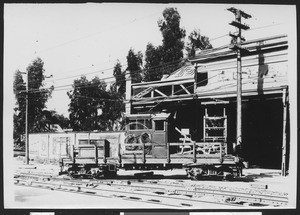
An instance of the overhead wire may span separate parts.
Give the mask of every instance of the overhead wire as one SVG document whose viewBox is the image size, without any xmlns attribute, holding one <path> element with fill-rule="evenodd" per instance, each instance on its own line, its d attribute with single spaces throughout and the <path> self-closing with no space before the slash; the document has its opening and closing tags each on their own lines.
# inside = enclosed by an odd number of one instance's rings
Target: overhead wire
<svg viewBox="0 0 300 215">
<path fill-rule="evenodd" d="M 123 76 L 129 74 L 137 74 L 138 72 L 142 72 L 146 70 L 150 71 L 160 67 L 162 68 L 165 66 L 169 66 L 174 65 L 177 63 L 188 59 L 188 57 L 186 57 L 181 59 L 169 62 L 159 65 L 155 66 L 145 69 L 146 68 L 141 69 L 131 72 L 127 72 L 118 76 L 112 76 L 99 79 L 103 81 Z M 43 82 L 51 82 L 59 80 L 63 80 L 76 77 L 83 76 L 87 75 L 94 74 L 101 72 L 109 71 L 110 70 L 115 68 L 113 67 L 109 68 L 95 71 L 89 73 L 85 73 L 80 75 L 71 76 L 63 78 L 46 81 Z M 56 88 L 62 88 L 69 87 L 73 86 L 73 84 L 69 84 L 67 85 L 55 86 L 53 91 L 60 91 L 60 90 Z M 269 26 L 280 25 L 284 23 L 278 23 L 276 24 L 268 25 L 255 28 L 249 30 L 254 30 L 264 28 L 271 27 Z M 42 90 L 50 90 L 51 88 L 50 86 L 49 88 L 35 89 L 28 90 L 30 91 L 28 92 L 38 92 Z M 208 40 L 210 41 L 221 38 L 225 36 L 227 36 L 227 34 Z M 221 46 L 213 49 L 214 50 L 226 47 L 226 44 L 225 46 Z M 27 92 L 27 90 L 22 90 L 18 92 Z M 73 89 L 71 88 L 67 89 L 60 89 L 63 90 L 69 90 Z M 112 82 L 107 82 L 109 83 L 116 82 L 114 81 L 110 81 Z M 120 66 L 124 66 L 128 64 L 124 64 Z M 120 81 L 124 81 L 126 80 L 122 80 Z M 99 83 L 95 83 L 96 85 Z M 77 86 L 75 87 L 79 87 L 81 86 Z M 85 86 L 83 87 L 87 87 L 89 86 Z"/>
<path fill-rule="evenodd" d="M 156 107 L 167 99 L 171 97 L 170 96 L 166 96 L 168 97 L 165 97 L 162 101 L 158 102 L 155 106 L 148 110 L 148 112 L 150 112 Z M 199 84 L 207 81 L 212 78 L 216 77 L 216 76 L 220 74 L 215 74 L 217 75 L 212 76 L 209 78 L 204 79 L 196 83 L 197 84 Z M 178 93 L 184 90 L 185 89 L 182 89 L 175 91 L 174 94 Z M 194 87 L 194 83 L 189 86 L 185 88 L 187 88 Z"/>
<path fill-rule="evenodd" d="M 61 80 L 65 80 L 71 78 L 78 77 L 86 75 L 95 74 L 101 72 L 110 71 L 108 70 L 114 69 L 114 67 L 110 67 L 110 68 L 103 69 L 87 73 L 85 73 L 78 75 L 71 76 L 55 79 L 47 81 L 44 81 L 45 83 L 50 82 Z M 262 26 L 255 28 L 250 28 L 248 31 L 260 29 L 274 26 L 278 25 L 282 25 L 284 23 L 277 23 L 275 24 L 274 24 Z M 209 51 L 207 52 L 213 51 L 224 48 L 228 45 L 224 45 L 216 48 L 205 50 L 203 51 Z M 226 36 L 228 36 L 228 34 L 226 34 L 210 39 L 208 40 L 211 41 L 222 38 Z M 148 70 L 152 70 L 153 68 L 163 66 L 161 65 L 157 65 L 157 66 L 146 69 Z M 189 58 L 187 57 L 186 57 L 179 60 L 178 61 L 185 60 Z M 173 62 L 168 62 L 164 64 L 162 65 L 164 65 Z M 123 64 L 120 66 L 125 66 L 128 64 Z M 68 72 L 72 71 L 76 71 L 77 69 L 74 69 L 75 70 L 71 70 Z M 87 68 L 93 67 L 91 66 L 89 67 L 84 67 Z M 176 61 L 172 61 L 175 62 L 177 62 Z M 79 70 L 81 70 L 82 69 L 78 69 Z M 83 69 L 85 68 L 81 68 Z M 111 78 L 113 78 L 112 76 Z"/>
<path fill-rule="evenodd" d="M 158 11 L 156 12 L 151 14 L 140 18 L 136 18 L 132 21 L 128 23 L 119 24 L 111 27 L 105 30 L 99 31 L 96 33 L 90 34 L 85 36 L 70 40 L 54 46 L 44 49 L 38 52 L 43 52 L 60 47 L 70 43 L 74 42 L 87 38 L 104 33 L 104 32 L 109 31 L 116 28 L 121 27 L 132 24 L 133 22 L 137 22 L 144 19 L 155 15 L 161 12 L 162 11 Z"/>
<path fill-rule="evenodd" d="M 132 75 L 137 74 L 146 70 L 143 68 L 138 70 L 130 72 L 131 71 L 126 71 L 126 72 L 120 75 L 116 76 L 111 76 L 99 79 L 102 81 L 116 78 L 117 77 L 123 77 L 123 76 L 128 74 Z M 184 58 L 182 59 L 173 61 L 165 63 L 160 65 L 154 66 L 148 69 L 153 69 L 161 67 L 168 66 L 176 65 L 177 63 L 187 59 L 188 58 Z M 30 92 L 40 92 L 38 91 L 45 89 L 43 90 L 51 89 L 51 87 L 47 88 L 35 89 L 32 89 L 28 90 Z M 70 87 L 74 85 L 72 84 L 68 84 L 66 85 L 56 86 L 54 90 L 57 88 L 59 88 Z M 83 87 L 87 87 L 99 84 L 100 83 L 96 83 L 88 85 L 87 85 L 84 83 L 83 82 Z M 115 67 L 111 68 L 100 70 L 92 73 L 95 73 L 108 70 L 111 69 L 112 69 Z M 28 91 L 26 90 L 22 90 L 18 92 L 26 92 Z M 78 85 L 75 87 L 80 87 L 80 85 Z M 116 82 L 114 81 L 113 81 L 111 82 Z M 91 74 L 90 72 L 89 74 Z M 124 79 L 123 81 L 125 81 Z"/>
</svg>

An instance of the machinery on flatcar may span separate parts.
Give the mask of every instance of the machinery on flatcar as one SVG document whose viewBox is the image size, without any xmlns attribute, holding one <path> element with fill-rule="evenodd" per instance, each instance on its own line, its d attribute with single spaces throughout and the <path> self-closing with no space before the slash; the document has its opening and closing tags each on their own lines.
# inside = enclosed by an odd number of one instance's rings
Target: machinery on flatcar
<svg viewBox="0 0 300 215">
<path fill-rule="evenodd" d="M 108 178 L 115 177 L 118 169 L 133 170 L 166 170 L 180 168 L 185 168 L 188 176 L 193 179 L 198 179 L 217 176 L 227 179 L 241 176 L 241 171 L 242 165 L 238 157 L 227 153 L 227 146 L 226 141 L 216 137 L 208 137 L 206 131 L 204 134 L 203 142 L 198 142 L 194 141 L 189 133 L 189 129 L 180 129 L 169 124 L 169 113 L 160 113 L 158 114 L 135 114 L 127 115 L 127 124 L 124 129 L 124 140 L 120 140 L 117 147 L 118 151 L 117 156 L 113 156 L 110 152 L 111 146 L 107 140 L 89 140 L 89 144 L 75 146 L 73 149 L 73 154 L 71 159 L 63 159 L 61 163 L 62 170 L 60 171 L 67 173 L 73 177 L 93 177 L 97 178 L 101 177 Z M 170 142 L 170 135 L 174 134 L 174 131 L 178 133 L 180 137 L 177 142 Z M 221 127 L 217 124 L 225 121 L 225 117 L 211 120 L 218 122 L 211 127 Z M 213 121 L 212 122 L 208 116 L 204 118 L 204 127 L 211 125 Z"/>
</svg>

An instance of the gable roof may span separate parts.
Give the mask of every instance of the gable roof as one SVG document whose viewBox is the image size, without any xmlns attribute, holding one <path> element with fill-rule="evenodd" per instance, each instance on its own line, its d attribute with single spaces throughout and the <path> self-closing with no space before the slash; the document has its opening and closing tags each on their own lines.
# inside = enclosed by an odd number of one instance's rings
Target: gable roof
<svg viewBox="0 0 300 215">
<path fill-rule="evenodd" d="M 175 80 L 183 78 L 193 78 L 194 76 L 195 71 L 195 67 L 192 65 L 186 65 L 188 66 L 184 66 L 178 69 L 169 75 L 167 78 L 163 79 L 164 80 Z"/>
</svg>

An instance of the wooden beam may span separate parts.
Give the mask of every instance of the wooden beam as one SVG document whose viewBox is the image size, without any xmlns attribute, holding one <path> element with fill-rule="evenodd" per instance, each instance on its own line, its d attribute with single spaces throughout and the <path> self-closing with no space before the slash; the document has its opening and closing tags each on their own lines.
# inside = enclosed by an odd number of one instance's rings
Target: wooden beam
<svg viewBox="0 0 300 215">
<path fill-rule="evenodd" d="M 286 150 L 287 144 L 286 135 L 287 117 L 287 89 L 285 88 L 282 93 L 283 111 L 283 130 L 282 147 L 282 157 L 281 174 L 282 176 L 286 176 Z"/>
<path fill-rule="evenodd" d="M 160 91 L 156 89 L 154 91 L 161 95 L 165 97 L 167 97 L 167 95 L 166 95 Z"/>
<path fill-rule="evenodd" d="M 180 84 L 181 88 L 184 89 L 185 92 L 190 95 L 191 94 L 186 88 L 184 85 Z"/>
<path fill-rule="evenodd" d="M 144 83 L 132 84 L 132 89 L 136 89 L 152 87 L 156 88 L 157 87 L 166 86 L 177 85 L 187 83 L 194 82 L 194 76 L 189 78 L 184 78 L 176 80 L 177 79 L 165 80 L 161 81 L 149 82 Z"/>
<path fill-rule="evenodd" d="M 197 98 L 200 99 L 211 98 L 209 99 L 216 98 L 223 98 L 221 99 L 235 97 L 236 95 L 236 91 L 225 91 L 227 92 L 222 92 L 214 93 L 210 92 L 204 93 L 198 92 L 200 93 L 190 94 L 191 95 L 186 94 L 173 96 L 168 96 L 167 98 L 162 96 L 151 99 L 146 98 L 142 100 L 132 101 L 132 104 L 136 105 L 151 104 L 158 102 L 160 102 L 160 100 L 164 100 L 164 102 L 174 101 L 187 100 L 192 100 L 194 95 L 197 95 Z M 268 89 L 264 89 L 264 94 L 266 95 L 271 94 L 282 93 L 282 89 L 286 86 L 272 88 Z M 251 90 L 247 90 L 243 91 L 243 95 L 246 96 L 254 96 L 258 95 L 257 91 L 258 90 L 255 89 Z"/>
</svg>

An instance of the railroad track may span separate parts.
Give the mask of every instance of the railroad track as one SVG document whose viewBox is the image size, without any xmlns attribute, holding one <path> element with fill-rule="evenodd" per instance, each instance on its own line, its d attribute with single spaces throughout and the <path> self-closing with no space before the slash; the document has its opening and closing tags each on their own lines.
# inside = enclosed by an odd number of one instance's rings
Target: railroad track
<svg viewBox="0 0 300 215">
<path fill-rule="evenodd" d="M 204 203 L 215 204 L 234 207 L 256 207 L 260 206 L 271 207 L 283 207 L 288 205 L 288 195 L 285 193 L 247 189 L 243 189 L 194 184 L 188 186 L 183 182 L 179 182 L 159 180 L 117 180 L 73 179 L 66 180 L 59 177 L 49 177 L 49 175 L 40 175 L 37 173 L 19 173 L 15 175 L 15 184 L 21 186 L 27 186 L 46 189 L 89 195 L 108 198 L 119 198 L 124 200 L 145 202 L 155 204 L 174 207 L 178 208 L 183 207 L 188 208 L 197 207 Z"/>
</svg>

